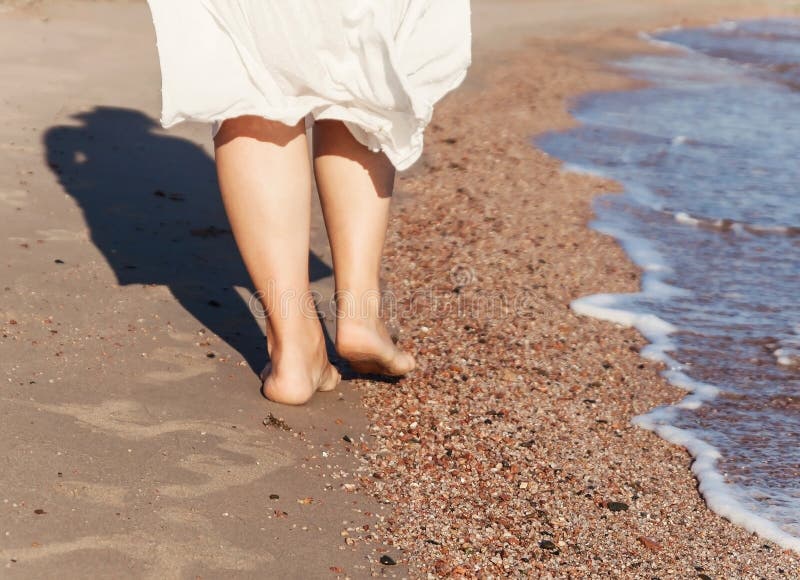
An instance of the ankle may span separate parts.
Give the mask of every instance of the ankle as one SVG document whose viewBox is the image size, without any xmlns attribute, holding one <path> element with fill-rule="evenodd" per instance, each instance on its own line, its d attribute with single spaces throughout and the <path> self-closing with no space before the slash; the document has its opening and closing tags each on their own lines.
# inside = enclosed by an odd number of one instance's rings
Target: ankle
<svg viewBox="0 0 800 580">
<path fill-rule="evenodd" d="M 343 288 L 337 288 L 335 296 L 337 321 L 356 324 L 362 326 L 377 326 L 385 308 L 384 298 L 377 284 L 373 285 L 343 286 Z"/>
<path fill-rule="evenodd" d="M 318 320 L 314 320 L 295 325 L 284 325 L 278 329 L 273 326 L 271 351 L 277 355 L 290 352 L 299 353 L 314 353 L 325 350 L 325 340 L 321 325 Z"/>
<path fill-rule="evenodd" d="M 385 330 L 385 324 L 376 316 L 367 318 L 341 318 L 337 320 L 336 327 L 336 343 L 351 340 L 359 340 L 363 338 L 374 336 L 378 334 L 383 334 Z"/>
<path fill-rule="evenodd" d="M 393 340 L 384 323 L 378 318 L 366 320 L 346 320 L 337 322 L 336 337 L 336 351 L 345 358 L 355 353 L 372 352 L 386 352 L 395 348 Z"/>
</svg>

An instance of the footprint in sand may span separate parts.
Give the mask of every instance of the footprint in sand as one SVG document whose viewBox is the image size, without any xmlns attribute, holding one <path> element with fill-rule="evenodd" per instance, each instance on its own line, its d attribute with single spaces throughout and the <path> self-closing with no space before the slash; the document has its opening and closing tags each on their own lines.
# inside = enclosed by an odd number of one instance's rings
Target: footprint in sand
<svg viewBox="0 0 800 580">
<path fill-rule="evenodd" d="M 60 556 L 83 550 L 103 550 L 120 552 L 130 557 L 147 563 L 147 573 L 142 577 L 146 580 L 179 580 L 184 577 L 185 569 L 200 562 L 213 569 L 231 571 L 254 571 L 275 560 L 271 554 L 245 551 L 217 538 L 196 535 L 185 541 L 176 541 L 168 531 L 150 530 L 146 532 L 105 536 L 87 536 L 70 541 L 49 543 L 43 546 L 7 549 L 0 551 L 0 561 L 26 563 L 47 558 Z"/>
<path fill-rule="evenodd" d="M 176 440 L 179 433 L 184 441 L 195 437 L 199 446 L 213 447 L 214 453 L 190 453 L 176 459 L 175 466 L 192 474 L 185 478 L 193 483 L 158 482 L 158 493 L 161 500 L 194 498 L 252 483 L 279 469 L 294 464 L 294 457 L 269 445 L 258 431 L 241 428 L 234 429 L 228 424 L 193 419 L 156 422 L 145 406 L 132 400 L 111 400 L 95 405 L 21 403 L 51 413 L 71 417 L 82 427 L 128 441 L 143 442 L 161 440 L 168 442 Z M 89 536 L 61 542 L 50 542 L 43 546 L 13 548 L 0 551 L 0 561 L 30 562 L 46 558 L 63 556 L 79 550 L 100 550 L 115 551 L 147 563 L 147 579 L 180 579 L 188 567 L 199 563 L 218 570 L 237 571 L 260 570 L 275 558 L 268 553 L 243 550 L 220 539 L 219 535 L 211 533 L 213 525 L 210 519 L 199 513 L 166 503 L 156 514 L 166 525 L 126 534 L 103 536 Z M 122 505 L 128 493 L 136 491 L 122 486 L 68 480 L 59 483 L 59 492 L 106 505 Z"/>
<path fill-rule="evenodd" d="M 181 381 L 214 372 L 217 368 L 216 364 L 209 359 L 203 354 L 185 347 L 163 347 L 148 355 L 148 359 L 161 363 L 165 363 L 171 368 L 146 372 L 141 378 L 144 382 L 168 383 Z"/>
<path fill-rule="evenodd" d="M 105 432 L 126 440 L 143 441 L 180 433 L 189 433 L 206 440 L 217 439 L 216 447 L 222 454 L 192 453 L 181 458 L 177 467 L 201 476 L 202 482 L 189 484 L 179 483 L 159 485 L 159 492 L 162 497 L 183 498 L 193 498 L 253 482 L 276 470 L 294 464 L 294 458 L 264 441 L 260 432 L 243 429 L 231 429 L 230 425 L 197 420 L 175 420 L 152 424 L 151 417 L 143 406 L 137 402 L 125 400 L 111 400 L 98 405 L 38 405 L 39 409 L 62 415 L 74 417 L 79 423 L 93 429 Z M 238 457 L 230 458 L 231 453 Z"/>
<path fill-rule="evenodd" d="M 128 492 L 127 488 L 122 486 L 93 483 L 76 480 L 63 480 L 54 486 L 55 492 L 65 496 L 87 500 L 96 503 L 117 507 L 121 507 L 124 503 L 124 499 Z"/>
</svg>

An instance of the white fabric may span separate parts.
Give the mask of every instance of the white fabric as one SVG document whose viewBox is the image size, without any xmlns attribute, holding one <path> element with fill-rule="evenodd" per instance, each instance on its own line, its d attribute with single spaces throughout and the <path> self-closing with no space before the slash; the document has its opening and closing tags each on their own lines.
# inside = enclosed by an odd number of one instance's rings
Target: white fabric
<svg viewBox="0 0 800 580">
<path fill-rule="evenodd" d="M 337 119 L 343 121 L 357 140 L 374 151 L 382 150 L 399 170 L 405 169 L 421 156 L 424 130 L 431 119 L 434 103 L 461 83 L 471 62 L 470 0 L 148 0 L 155 28 L 162 75 L 162 126 L 167 127 L 186 120 L 210 122 L 214 135 L 224 119 L 244 115 L 256 115 L 293 125 L 303 119 Z"/>
</svg>

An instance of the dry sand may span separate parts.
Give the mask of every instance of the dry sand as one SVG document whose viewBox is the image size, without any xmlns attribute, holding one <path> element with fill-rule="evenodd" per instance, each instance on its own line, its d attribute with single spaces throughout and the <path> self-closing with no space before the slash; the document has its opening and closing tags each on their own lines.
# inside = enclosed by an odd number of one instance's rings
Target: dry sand
<svg viewBox="0 0 800 580">
<path fill-rule="evenodd" d="M 353 545 L 345 540 L 367 534 L 382 512 L 378 502 L 352 493 L 349 477 L 356 464 L 344 435 L 357 442 L 367 425 L 350 386 L 296 410 L 271 406 L 260 395 L 257 373 L 264 364 L 263 328 L 248 307 L 249 283 L 227 226 L 215 181 L 208 128 L 186 125 L 166 133 L 156 126 L 160 105 L 158 60 L 149 12 L 142 2 L 59 2 L 44 2 L 0 16 L 0 220 L 3 224 L 2 263 L 0 435 L 0 578 L 324 578 L 367 575 L 381 554 L 380 545 Z M 316 289 L 325 292 L 330 285 L 330 261 L 319 219 L 315 221 L 311 267 Z M 264 420 L 271 411 L 284 420 L 291 432 Z"/>
<path fill-rule="evenodd" d="M 632 416 L 682 396 L 636 355 L 644 340 L 635 332 L 571 314 L 569 301 L 592 292 L 636 291 L 640 275 L 613 241 L 587 229 L 592 196 L 615 185 L 561 172 L 558 162 L 531 147 L 531 135 L 571 125 L 566 100 L 585 91 L 622 89 L 630 82 L 605 70 L 604 61 L 643 47 L 634 32 L 669 24 L 787 12 L 785 2 L 570 0 L 474 1 L 475 61 L 468 84 L 441 104 L 427 138 L 426 159 L 399 181 L 385 276 L 397 302 L 402 341 L 418 353 L 425 369 L 395 384 L 360 380 L 301 409 L 277 408 L 260 399 L 255 371 L 263 361 L 260 329 L 246 304 L 249 285 L 229 235 L 214 184 L 207 128 L 185 125 L 166 133 L 157 128 L 159 76 L 149 15 L 142 2 L 40 2 L 0 17 L 1 128 L 0 217 L 5 225 L 1 352 L 6 380 L 1 397 L 0 455 L 6 459 L 0 482 L 0 575 L 11 578 L 292 578 L 389 576 L 672 577 L 798 577 L 799 559 L 709 513 L 697 494 L 686 452 L 628 424 Z M 311 264 L 315 290 L 330 296 L 330 254 L 316 213 Z M 390 568 L 377 563 L 386 552 L 401 564 Z M 612 511 L 609 502 L 626 503 L 628 510 Z"/>
</svg>

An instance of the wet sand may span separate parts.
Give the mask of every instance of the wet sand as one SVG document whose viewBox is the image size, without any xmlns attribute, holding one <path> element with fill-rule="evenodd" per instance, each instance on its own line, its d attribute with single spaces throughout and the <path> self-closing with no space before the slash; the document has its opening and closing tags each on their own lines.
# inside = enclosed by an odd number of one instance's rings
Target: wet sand
<svg viewBox="0 0 800 580">
<path fill-rule="evenodd" d="M 146 578 L 211 578 L 419 576 L 645 577 L 797 577 L 798 557 L 749 535 L 708 511 L 696 491 L 686 452 L 628 424 L 632 416 L 682 396 L 636 355 L 644 340 L 635 332 L 572 314 L 568 302 L 589 293 L 634 291 L 640 276 L 615 242 L 586 228 L 592 196 L 615 189 L 614 183 L 563 173 L 558 162 L 531 147 L 531 135 L 571 125 L 566 100 L 589 90 L 618 90 L 631 83 L 605 69 L 606 60 L 646 47 L 636 40 L 635 31 L 674 23 L 785 12 L 788 2 L 657 1 L 646 5 L 631 1 L 485 1 L 475 2 L 475 60 L 469 81 L 438 108 L 423 161 L 400 180 L 384 276 L 399 305 L 400 340 L 417 352 L 425 369 L 397 384 L 357 380 L 299 410 L 272 406 L 259 397 L 257 373 L 264 359 L 261 331 L 248 305 L 248 282 L 233 245 L 214 184 L 207 128 L 187 125 L 164 132 L 157 127 L 160 82 L 149 14 L 142 2 L 43 2 L 0 16 L 1 128 L 0 217 L 4 222 L 2 331 L 3 391 L 0 564 L 5 578 L 81 577 Z M 316 212 L 311 259 L 314 286 L 325 298 L 331 293 L 330 256 Z M 400 565 L 381 566 L 384 553 Z"/>
</svg>

